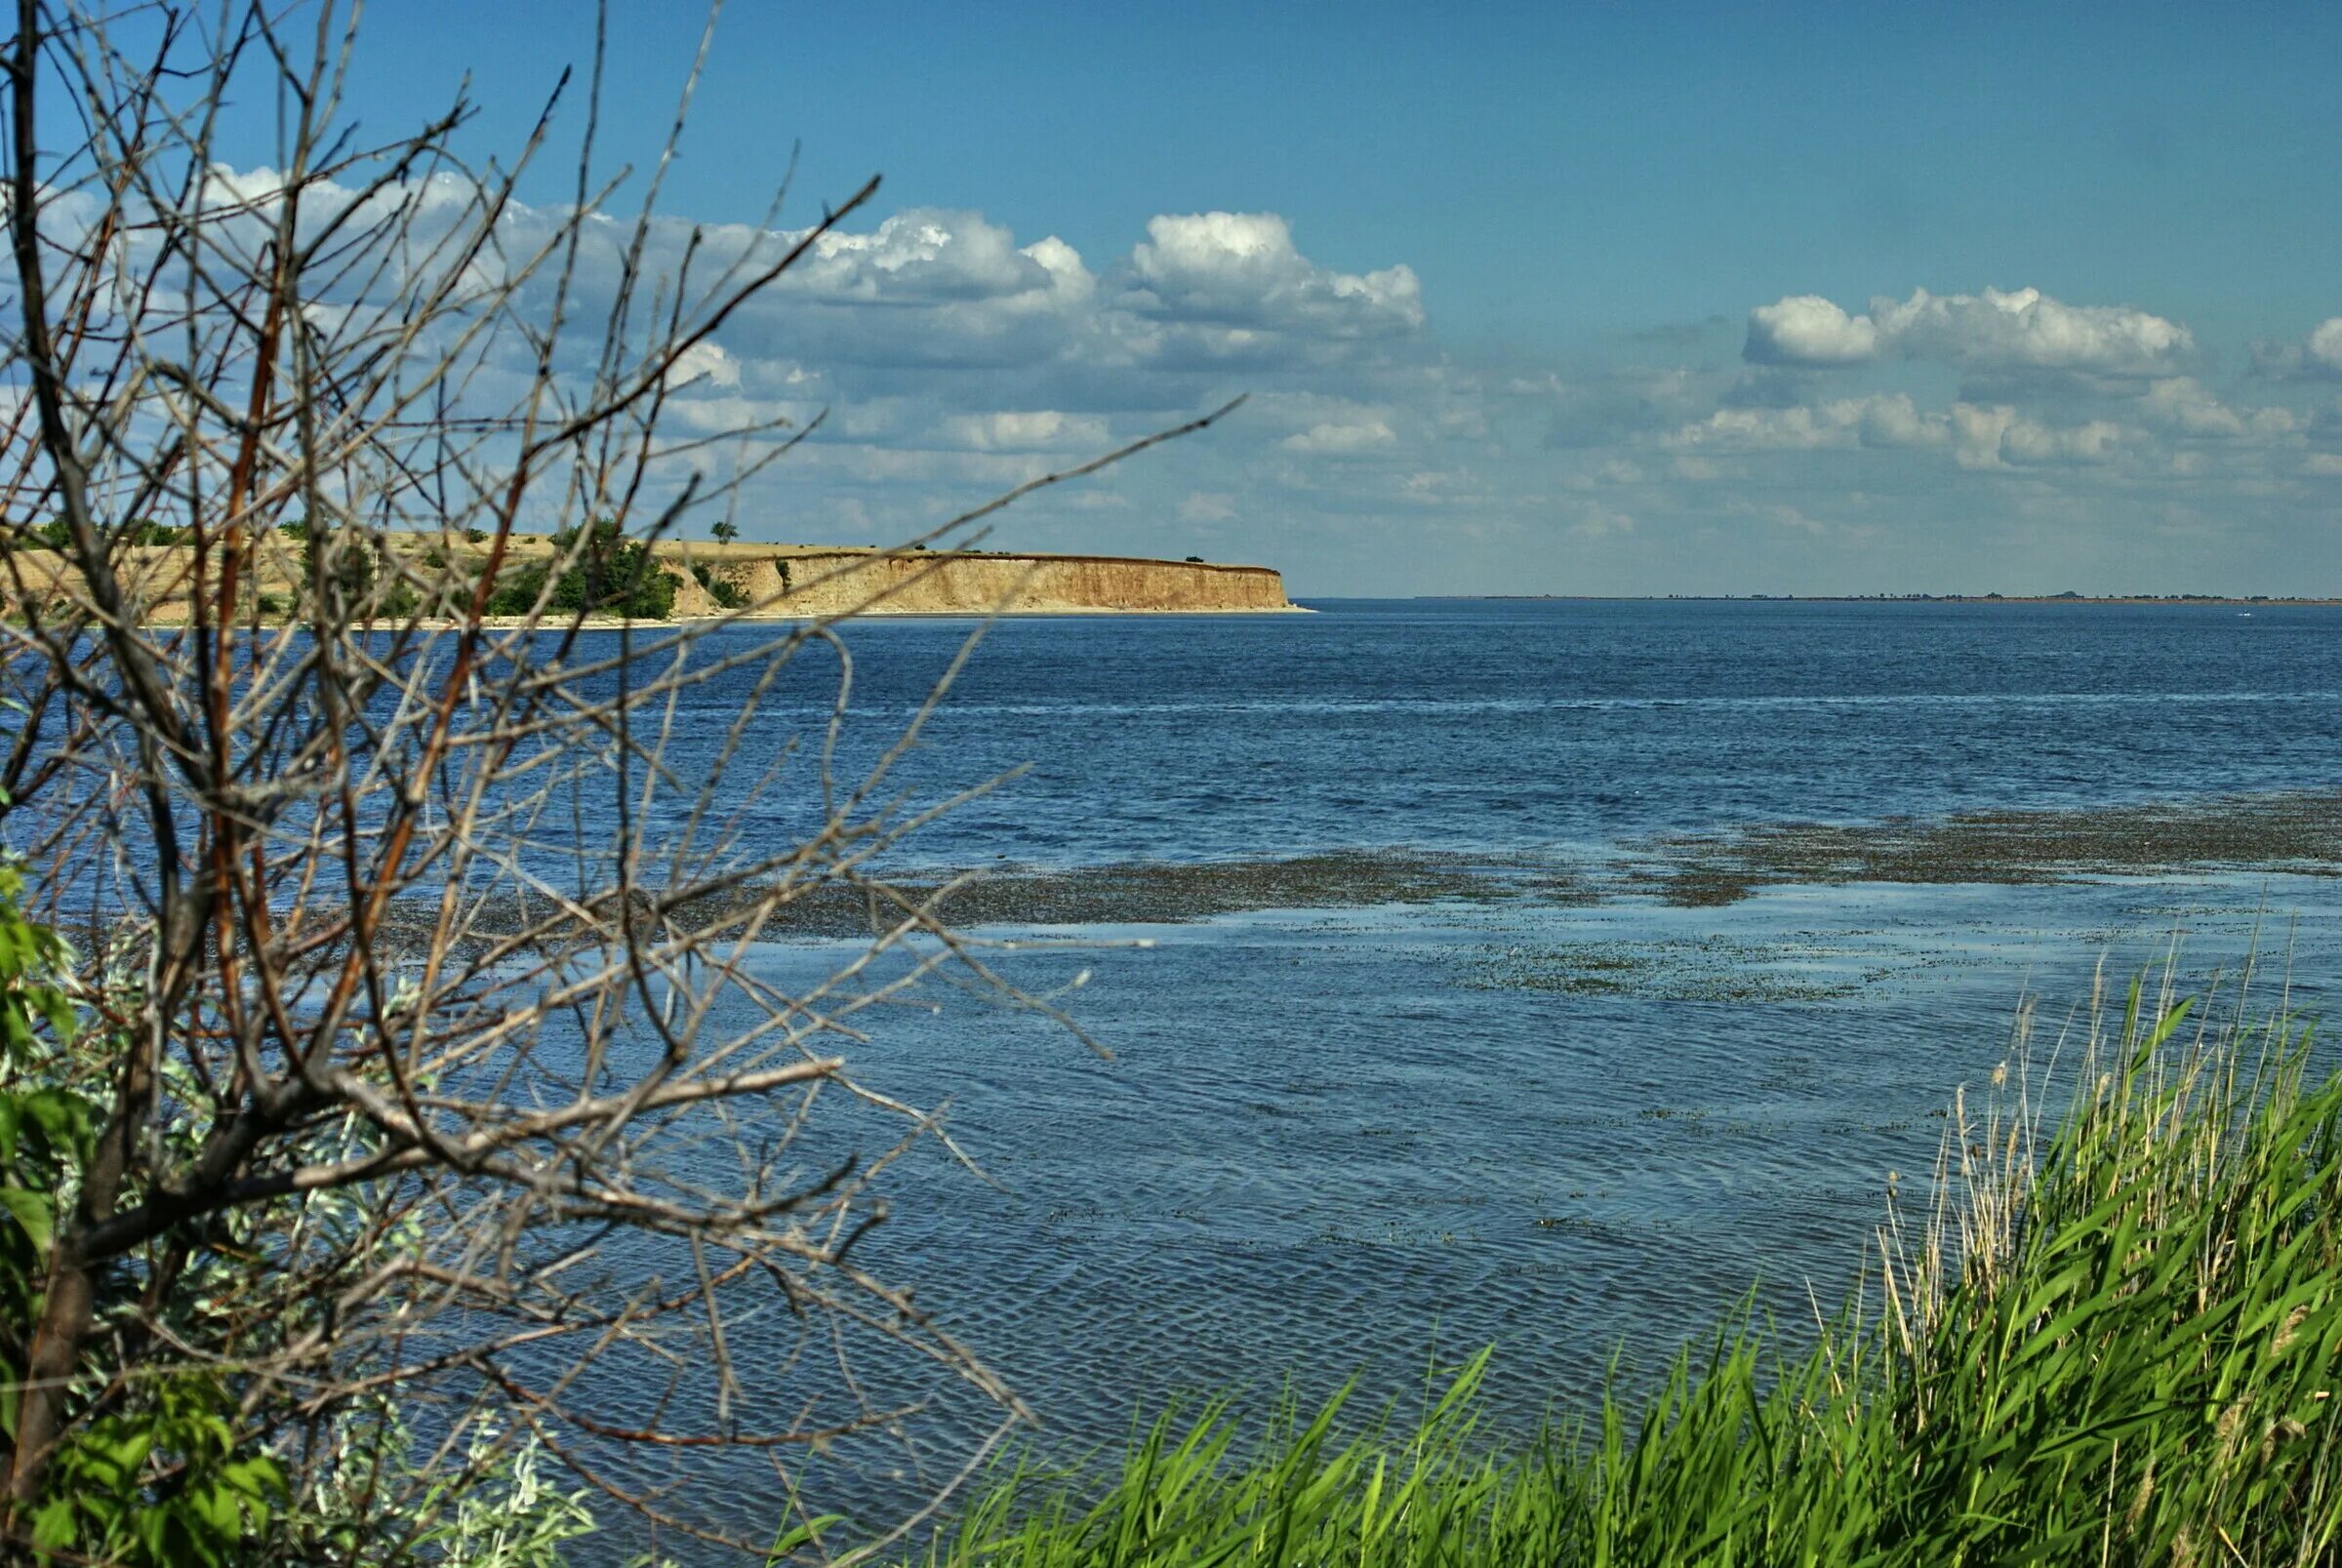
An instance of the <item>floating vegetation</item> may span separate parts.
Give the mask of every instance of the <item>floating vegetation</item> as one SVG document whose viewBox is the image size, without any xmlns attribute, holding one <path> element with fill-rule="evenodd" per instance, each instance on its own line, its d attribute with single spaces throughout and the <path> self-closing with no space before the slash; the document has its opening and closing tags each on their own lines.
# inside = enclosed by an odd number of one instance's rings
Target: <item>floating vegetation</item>
<svg viewBox="0 0 2342 1568">
<path fill-rule="evenodd" d="M 2155 876 L 2193 870 L 2260 870 L 2322 875 L 2342 874 L 2342 793 L 2284 792 L 2081 809 L 1972 812 L 1931 820 L 1898 818 L 1864 824 L 1782 823 L 1725 833 L 1676 835 L 1643 842 L 1623 866 L 1624 884 L 1686 907 L 1732 904 L 1763 886 L 1799 883 L 2021 884 L 2113 875 Z"/>
</svg>

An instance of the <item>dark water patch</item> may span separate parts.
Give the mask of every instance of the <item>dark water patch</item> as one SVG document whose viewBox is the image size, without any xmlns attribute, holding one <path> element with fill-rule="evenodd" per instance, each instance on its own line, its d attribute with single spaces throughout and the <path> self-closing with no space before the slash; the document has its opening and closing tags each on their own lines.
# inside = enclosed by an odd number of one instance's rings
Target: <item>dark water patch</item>
<svg viewBox="0 0 2342 1568">
<path fill-rule="evenodd" d="M 949 892 L 938 905 L 942 917 L 954 924 L 1068 925 L 1192 922 L 1234 913 L 1273 909 L 1343 909 L 1452 900 L 1478 903 L 1525 900 L 1545 904 L 1584 903 L 1595 896 L 1565 867 L 1527 859 L 1493 860 L 1408 850 L 1354 850 L 1272 860 L 1189 863 L 1135 863 L 1056 870 L 1014 868 L 982 875 Z"/>
<path fill-rule="evenodd" d="M 1408 850 L 1357 850 L 1251 861 L 1129 863 L 1057 869 L 1011 864 L 963 874 L 925 868 L 884 878 L 810 881 L 794 890 L 764 883 L 676 901 L 646 892 L 631 896 L 638 922 L 720 933 L 739 928 L 775 896 L 784 901 L 761 912 L 760 934 L 769 937 L 854 938 L 894 928 L 915 907 L 949 927 L 1183 924 L 1264 910 L 1349 909 L 1452 901 L 1474 904 L 1518 902 L 1549 905 L 1590 903 L 1596 895 L 1564 864 L 1536 857 L 1489 858 Z M 464 956 L 476 956 L 497 943 L 531 934 L 534 947 L 583 941 L 596 921 L 618 924 L 620 899 L 613 890 L 576 904 L 586 914 L 565 916 L 547 901 L 499 894 L 469 903 L 455 946 Z M 418 954 L 428 942 L 438 908 L 433 898 L 399 901 L 386 913 L 381 939 L 389 950 Z"/>
<path fill-rule="evenodd" d="M 2303 791 L 2248 794 L 2095 808 L 1974 811 L 1935 819 L 1892 818 L 1867 824 L 1780 823 L 1728 832 L 1666 835 L 1636 845 L 1649 859 L 1626 864 L 1624 886 L 1656 891 L 1667 903 L 1694 907 L 1734 904 L 1760 887 L 1795 883 L 2016 884 L 2057 882 L 2103 876 L 2158 877 L 2189 872 L 2247 870 L 2328 876 L 2342 874 L 2342 793 Z"/>
<path fill-rule="evenodd" d="M 1185 924 L 1272 910 L 1344 910 L 1448 904 L 1543 909 L 1590 907 L 1651 897 L 1686 909 L 1732 905 L 1763 888 L 1858 884 L 2012 886 L 2110 877 L 2150 878 L 2243 872 L 2342 876 L 2342 793 L 2272 792 L 2092 808 L 1973 811 L 1935 819 L 1888 818 L 1867 823 L 1785 823 L 1627 840 L 1607 851 L 1484 855 L 1403 848 L 1354 848 L 1253 860 L 1127 862 L 1049 867 L 1011 864 L 968 871 L 922 867 L 884 877 L 810 880 L 787 891 L 765 883 L 682 900 L 633 893 L 636 921 L 684 929 L 735 930 L 755 914 L 767 938 L 852 938 L 897 927 L 913 908 L 952 928 Z M 1537 955 L 1492 952 L 1480 968 L 1487 984 L 1572 993 L 1732 1000 L 1845 998 L 1880 977 L 1846 971 L 1830 945 L 1755 951 L 1702 940 L 1677 946 L 1575 945 Z M 595 922 L 618 926 L 620 896 L 608 889 L 562 909 L 544 899 L 498 894 L 466 903 L 452 949 L 471 958 L 524 935 L 537 951 L 596 941 Z M 427 945 L 437 913 L 436 897 L 397 901 L 384 914 L 384 950 L 411 957 Z"/>
</svg>

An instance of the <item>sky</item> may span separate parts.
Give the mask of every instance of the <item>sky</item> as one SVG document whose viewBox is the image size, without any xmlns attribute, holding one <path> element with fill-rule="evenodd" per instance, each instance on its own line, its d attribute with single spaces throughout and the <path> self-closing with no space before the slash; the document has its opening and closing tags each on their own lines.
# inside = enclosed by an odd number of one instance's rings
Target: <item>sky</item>
<svg viewBox="0 0 2342 1568">
<path fill-rule="evenodd" d="M 1302 596 L 1464 593 L 2342 592 L 2342 7 L 1258 5 L 732 4 L 722 14 L 660 203 L 674 255 L 692 224 L 800 230 L 876 173 L 879 196 L 717 339 L 676 414 L 694 431 L 828 411 L 819 432 L 758 479 L 740 520 L 748 539 L 888 543 L 1017 484 L 1246 393 L 1227 423 L 1003 512 L 990 545 L 1266 561 Z M 565 65 L 590 67 L 594 13 L 583 3 L 384 1 L 371 8 L 349 101 L 370 132 L 402 131 L 467 87 L 478 111 L 461 139 L 480 156 L 521 145 Z M 654 161 L 701 40 L 702 12 L 684 0 L 613 0 L 595 172 Z M 541 211 L 569 201 L 586 103 L 574 87 L 521 194 Z M 268 163 L 268 135 L 256 112 L 242 163 Z"/>
</svg>

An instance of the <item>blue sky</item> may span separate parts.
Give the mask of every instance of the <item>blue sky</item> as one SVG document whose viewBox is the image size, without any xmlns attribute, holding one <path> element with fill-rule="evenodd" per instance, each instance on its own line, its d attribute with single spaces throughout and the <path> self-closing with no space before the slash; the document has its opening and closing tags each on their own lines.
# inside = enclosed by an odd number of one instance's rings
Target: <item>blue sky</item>
<svg viewBox="0 0 2342 1568">
<path fill-rule="evenodd" d="M 746 532 L 774 539 L 889 538 L 1014 479 L 1242 390 L 1255 400 L 1229 427 L 1142 460 L 1077 496 L 1009 513 L 997 543 L 1268 559 L 1303 593 L 2342 589 L 2342 13 L 2330 7 L 2071 7 L 793 6 L 732 0 L 663 208 L 679 220 L 743 223 L 762 214 L 793 141 L 804 155 L 785 229 L 881 172 L 880 202 L 848 226 L 868 242 L 734 336 L 709 399 L 789 390 L 834 411 L 821 437 L 766 481 Z M 423 115 L 471 70 L 477 149 L 516 145 L 562 64 L 590 58 L 590 8 L 518 0 L 497 8 L 411 3 L 376 7 L 352 102 L 382 131 Z M 614 4 L 604 144 L 648 157 L 663 132 L 700 31 L 690 4 Z M 529 197 L 564 199 L 550 167 Z"/>
</svg>

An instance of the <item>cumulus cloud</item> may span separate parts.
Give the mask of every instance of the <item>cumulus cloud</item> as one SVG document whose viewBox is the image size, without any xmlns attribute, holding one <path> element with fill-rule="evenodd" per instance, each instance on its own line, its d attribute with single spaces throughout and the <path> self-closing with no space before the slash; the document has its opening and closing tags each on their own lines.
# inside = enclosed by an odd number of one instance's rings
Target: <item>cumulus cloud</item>
<svg viewBox="0 0 2342 1568">
<path fill-rule="evenodd" d="M 1787 297 L 1773 304 L 1756 307 L 1750 314 L 1744 356 L 1753 363 L 1824 366 L 1859 363 L 1873 358 L 1878 349 L 1878 330 L 1868 316 L 1851 316 L 1835 302 L 1817 295 Z"/>
<path fill-rule="evenodd" d="M 2322 321 L 2302 340 L 2295 342 L 2260 342 L 2253 344 L 2256 366 L 2262 373 L 2281 377 L 2342 378 L 2342 315 Z"/>
<path fill-rule="evenodd" d="M 2305 344 L 2310 360 L 2326 370 L 2342 374 L 2342 316 L 2326 319 L 2311 332 Z"/>
<path fill-rule="evenodd" d="M 2109 421 L 2092 421 L 2074 426 L 2058 427 L 2021 417 L 2009 420 L 2001 429 L 1998 449 L 1999 460 L 2013 465 L 2098 465 L 2113 462 L 2134 436 L 2130 429 Z"/>
<path fill-rule="evenodd" d="M 1908 394 L 1898 393 L 1862 399 L 1861 425 L 1863 444 L 1882 448 L 1919 448 L 1945 445 L 1950 435 L 1950 422 L 1942 415 L 1920 412 Z"/>
<path fill-rule="evenodd" d="M 1147 241 L 1135 246 L 1131 259 L 1132 285 L 1120 303 L 1141 314 L 1225 329 L 1284 334 L 1302 331 L 1341 338 L 1375 338 L 1404 335 L 1422 328 L 1425 319 L 1420 281 L 1405 264 L 1362 274 L 1346 273 L 1312 262 L 1296 249 L 1287 221 L 1275 214 L 1216 212 L 1160 216 L 1149 221 Z"/>
<path fill-rule="evenodd" d="M 805 261 L 783 276 L 784 289 L 833 302 L 932 303 L 1084 291 L 1090 281 L 1077 253 L 1054 238 L 1029 251 L 1016 248 L 1011 232 L 972 212 L 921 209 L 892 215 L 867 234 L 834 230 L 817 237 Z"/>
<path fill-rule="evenodd" d="M 2012 406 L 1955 403 L 1945 417 L 1958 465 L 1974 470 L 2102 466 L 2146 444 L 2144 430 L 2103 419 L 2065 424 L 2053 423 L 2026 414 Z"/>
<path fill-rule="evenodd" d="M 1098 280 L 1074 249 L 1053 235 L 1020 247 L 1012 231 L 973 212 L 919 208 L 890 216 L 867 232 L 829 232 L 816 239 L 802 261 L 736 316 L 726 335 L 755 350 L 783 352 L 828 368 L 887 372 L 969 368 L 997 370 L 1049 363 L 1095 327 Z M 718 256 L 770 256 L 805 235 L 733 230 L 706 234 L 699 243 Z M 683 238 L 661 235 L 669 246 Z"/>
<path fill-rule="evenodd" d="M 1979 296 L 1932 296 L 1922 289 L 1901 303 L 1874 301 L 1873 309 L 1882 335 L 1906 353 L 1988 369 L 2058 369 L 2118 376 L 2154 374 L 2194 351 L 2194 341 L 2185 326 L 2130 306 L 2071 306 L 2030 288 L 2007 293 L 1988 288 Z"/>
<path fill-rule="evenodd" d="M 1721 408 L 1703 422 L 1684 425 L 1665 438 L 1665 444 L 1677 449 L 1708 448 L 1747 451 L 1810 450 L 1856 445 L 1892 448 L 1944 445 L 1952 431 L 1945 415 L 1921 413 L 1907 394 L 1898 393 L 1833 400 L 1782 408 Z"/>
<path fill-rule="evenodd" d="M 1799 452 L 1854 448 L 1949 450 L 1959 466 L 1974 469 L 2103 465 L 2143 444 L 2142 428 L 2104 419 L 2059 424 L 2025 414 L 2013 406 L 1960 401 L 1940 412 L 1919 409 L 1906 393 L 1829 400 L 1787 408 L 1727 408 L 1668 434 L 1662 444 L 1679 451 Z"/>
<path fill-rule="evenodd" d="M 979 395 L 991 406 L 1069 409 L 1193 407 L 1197 387 L 1132 382 L 1229 370 L 1312 370 L 1391 357 L 1425 326 L 1422 284 L 1404 263 L 1353 273 L 1305 256 L 1282 216 L 1217 212 L 1157 216 L 1126 254 L 1095 267 L 1062 238 L 1048 234 L 1030 242 L 975 210 L 923 207 L 895 213 L 867 227 L 818 232 L 653 218 L 638 237 L 634 224 L 515 201 L 496 215 L 496 246 L 480 250 L 468 287 L 495 289 L 515 261 L 552 248 L 574 222 L 577 244 L 570 320 L 591 325 L 632 274 L 671 281 L 685 269 L 700 280 L 755 273 L 802 244 L 804 253 L 669 377 L 670 384 L 729 389 L 773 361 L 820 367 L 833 392 L 849 400 L 937 390 L 939 373 L 971 372 L 994 379 Z M 485 217 L 476 189 L 454 176 L 440 176 L 368 195 L 371 206 L 410 213 L 421 255 L 435 255 L 434 242 Z M 214 195 L 243 215 L 222 221 L 222 230 L 250 228 L 248 250 L 262 245 L 284 177 L 264 170 L 214 172 Z M 319 181 L 304 196 L 304 222 L 324 222 L 359 193 Z M 522 310 L 549 318 L 550 269 L 522 282 Z M 394 291 L 408 281 L 393 270 L 363 274 L 369 291 Z M 581 329 L 576 350 L 583 369 L 599 355 Z"/>
<path fill-rule="evenodd" d="M 1285 218 L 1270 212 L 1158 215 L 1127 252 L 1095 265 L 1059 236 L 1027 240 L 977 211 L 924 206 L 896 213 L 865 227 L 819 232 L 654 218 L 646 226 L 514 201 L 498 212 L 496 245 L 480 251 L 478 286 L 492 289 L 518 259 L 544 253 L 575 223 L 577 248 L 569 319 L 581 327 L 564 351 L 588 375 L 600 354 L 588 329 L 631 276 L 673 280 L 689 256 L 695 279 L 748 275 L 802 245 L 803 256 L 668 373 L 669 390 L 705 401 L 742 389 L 847 409 L 905 396 L 939 406 L 909 424 L 971 449 L 1021 450 L 1072 438 L 1005 422 L 949 424 L 949 416 L 1190 413 L 1231 374 L 1338 374 L 1348 367 L 1431 362 L 1413 347 L 1426 323 L 1421 281 L 1405 263 L 1351 272 L 1304 255 Z M 367 201 L 413 214 L 419 252 L 485 213 L 476 187 L 454 175 L 381 188 Z M 219 170 L 211 177 L 217 200 L 237 204 L 257 249 L 284 183 L 278 172 Z M 307 188 L 304 221 L 321 222 L 359 195 L 323 181 Z M 522 282 L 521 311 L 549 317 L 549 271 Z M 1425 411 L 1426 425 L 1454 427 L 1456 410 Z M 320 310 L 350 310 L 358 302 L 327 302 Z"/>
<path fill-rule="evenodd" d="M 2220 440 L 2272 440 L 2291 435 L 2301 423 L 2289 410 L 2275 405 L 2241 412 L 2221 401 L 2193 378 L 2175 377 L 2153 382 L 2136 404 L 2144 422 L 2182 437 Z"/>
<path fill-rule="evenodd" d="M 1794 296 L 1752 311 L 1743 354 L 1751 363 L 1824 367 L 1861 363 L 1888 353 L 1945 361 L 1968 369 L 1991 372 L 2061 371 L 2119 377 L 2163 374 L 2193 354 L 2195 343 L 2186 326 L 2133 306 L 2070 305 L 2030 288 L 2006 292 L 1987 287 L 1980 295 L 1935 295 L 1921 288 L 1905 301 L 1874 298 L 1867 315 L 1851 315 L 1821 296 Z"/>
</svg>

